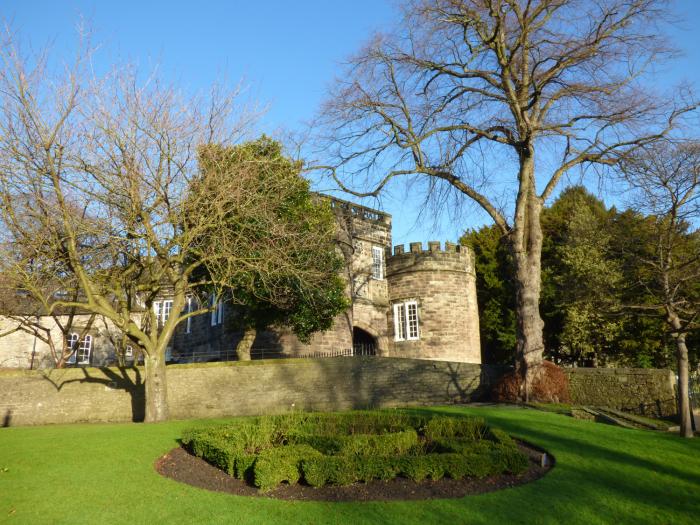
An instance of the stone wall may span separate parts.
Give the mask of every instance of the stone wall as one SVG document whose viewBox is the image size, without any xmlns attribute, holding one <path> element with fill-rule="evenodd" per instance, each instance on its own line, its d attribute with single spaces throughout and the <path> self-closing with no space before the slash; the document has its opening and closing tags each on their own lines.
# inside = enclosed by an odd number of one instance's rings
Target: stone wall
<svg viewBox="0 0 700 525">
<path fill-rule="evenodd" d="M 168 367 L 168 395 L 171 417 L 175 419 L 202 418 L 286 412 L 294 410 L 331 410 L 439 404 L 471 401 L 487 390 L 499 372 L 499 368 L 471 364 L 405 359 L 359 358 L 331 358 L 174 365 Z M 30 371 L 0 371 L 0 420 L 7 426 L 60 423 L 137 421 L 143 419 L 143 387 L 140 369 L 94 368 Z"/>
<path fill-rule="evenodd" d="M 570 368 L 564 369 L 569 379 L 571 397 L 574 404 L 593 406 L 605 406 L 644 415 L 669 416 L 677 413 L 675 385 L 675 376 L 671 370 L 616 368 Z"/>
</svg>

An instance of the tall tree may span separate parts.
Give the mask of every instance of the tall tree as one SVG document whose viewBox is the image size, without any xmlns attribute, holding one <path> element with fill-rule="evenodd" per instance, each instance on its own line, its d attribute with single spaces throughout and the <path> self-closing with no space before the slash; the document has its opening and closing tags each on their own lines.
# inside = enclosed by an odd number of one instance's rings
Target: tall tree
<svg viewBox="0 0 700 525">
<path fill-rule="evenodd" d="M 569 364 L 600 363 L 605 356 L 613 353 L 616 340 L 621 330 L 621 317 L 616 315 L 619 311 L 619 291 L 622 275 L 618 263 L 610 254 L 611 233 L 609 227 L 615 211 L 608 211 L 603 203 L 578 185 L 564 190 L 551 207 L 544 209 L 542 215 L 542 223 L 544 234 L 543 263 L 543 294 L 541 308 L 545 322 L 545 335 L 548 345 L 548 354 L 557 361 Z"/>
<path fill-rule="evenodd" d="M 344 189 L 361 196 L 377 195 L 394 177 L 417 176 L 435 197 L 449 190 L 475 201 L 492 219 L 505 238 L 513 259 L 517 320 L 516 366 L 523 380 L 522 396 L 527 398 L 531 382 L 538 376 L 544 352 L 543 324 L 539 311 L 542 239 L 540 216 L 544 203 L 568 171 L 589 165 L 610 166 L 640 146 L 667 134 L 677 117 L 697 104 L 674 105 L 661 95 L 644 91 L 640 80 L 647 65 L 666 58 L 668 49 L 656 24 L 665 17 L 665 2 L 650 0 L 416 0 L 406 5 L 401 23 L 394 34 L 378 35 L 353 59 L 323 109 L 324 146 L 329 160 L 325 167 Z M 485 179 L 478 163 L 492 155 L 499 159 L 499 169 L 504 175 L 493 181 Z M 504 187 L 510 181 L 509 201 L 504 203 Z"/>
<path fill-rule="evenodd" d="M 54 73 L 43 58 L 23 56 L 11 40 L 0 51 L 0 188 L 3 276 L 15 280 L 15 288 L 26 289 L 26 281 L 49 269 L 54 280 L 68 279 L 79 291 L 76 297 L 50 296 L 46 313 L 62 308 L 76 308 L 111 321 L 145 358 L 146 422 L 168 419 L 165 352 L 178 323 L 213 309 L 206 297 L 212 293 L 220 297 L 234 286 L 254 294 L 264 279 L 268 298 L 276 293 L 275 285 L 290 280 L 318 279 L 318 267 L 288 256 L 291 251 L 319 242 L 319 235 L 279 223 L 279 207 L 299 196 L 299 184 L 290 184 L 289 178 L 261 177 L 261 170 L 247 162 L 217 165 L 210 152 L 237 143 L 250 125 L 250 115 L 238 108 L 236 94 L 213 90 L 211 97 L 188 97 L 150 77 L 144 83 L 132 68 L 118 68 L 103 78 L 95 79 L 85 56 L 79 57 L 74 67 Z M 170 315 L 158 315 L 153 306 L 163 296 L 173 300 Z M 191 309 L 184 308 L 192 295 L 199 298 Z M 250 281 L 251 273 L 261 276 L 261 280 Z M 232 216 L 240 227 L 231 229 Z"/>
<path fill-rule="evenodd" d="M 216 251 L 222 236 L 243 236 L 254 246 L 276 246 L 285 262 L 285 268 L 281 268 L 279 259 L 268 259 L 269 266 L 260 261 L 248 266 L 231 281 L 227 296 L 239 307 L 229 321 L 244 333 L 235 351 L 240 360 L 248 360 L 257 331 L 273 325 L 282 325 L 290 328 L 304 342 L 315 332 L 330 328 L 335 317 L 348 307 L 345 295 L 345 285 L 339 274 L 344 261 L 336 251 L 336 222 L 329 200 L 313 195 L 309 190 L 309 182 L 300 175 L 302 164 L 285 157 L 280 143 L 263 136 L 257 140 L 231 147 L 209 145 L 200 149 L 201 178 L 194 184 L 205 186 L 208 179 L 213 185 L 212 198 L 221 184 L 227 187 L 227 177 L 239 178 L 242 171 L 256 175 L 245 179 L 247 186 L 244 191 L 256 193 L 257 205 L 268 207 L 276 220 L 273 224 L 260 224 L 260 217 L 232 210 L 221 230 L 202 237 L 201 242 L 203 251 Z M 221 271 L 217 260 L 201 271 L 229 275 L 230 271 Z"/>
<path fill-rule="evenodd" d="M 679 408 L 681 423 L 680 434 L 684 437 L 693 437 L 689 399 L 689 373 L 687 339 L 689 333 L 700 326 L 700 230 L 692 231 L 692 227 L 700 218 L 700 142 L 684 142 L 676 145 L 664 141 L 646 149 L 627 161 L 622 165 L 628 181 L 639 195 L 638 208 L 650 214 L 653 227 L 649 253 L 638 253 L 640 265 L 637 284 L 643 288 L 648 297 L 647 303 L 629 306 L 638 310 L 654 312 L 664 317 L 676 346 L 676 355 L 679 380 Z"/>
</svg>

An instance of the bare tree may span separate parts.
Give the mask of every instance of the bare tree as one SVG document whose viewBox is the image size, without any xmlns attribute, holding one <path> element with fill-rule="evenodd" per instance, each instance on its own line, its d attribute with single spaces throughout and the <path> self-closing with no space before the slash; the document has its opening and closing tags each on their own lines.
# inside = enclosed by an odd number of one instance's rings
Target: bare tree
<svg viewBox="0 0 700 525">
<path fill-rule="evenodd" d="M 649 215 L 650 224 L 647 254 L 636 250 L 636 261 L 640 268 L 638 282 L 632 284 L 642 288 L 647 300 L 642 304 L 628 305 L 636 312 L 663 316 L 676 346 L 677 369 L 679 378 L 679 395 L 680 431 L 682 437 L 693 437 L 689 397 L 689 371 L 687 337 L 690 332 L 700 328 L 700 229 L 692 230 L 700 218 L 700 142 L 662 142 L 643 150 L 621 164 L 628 181 L 634 191 L 635 209 Z"/>
<path fill-rule="evenodd" d="M 225 290 L 244 286 L 245 270 L 253 267 L 270 282 L 279 282 L 281 274 L 303 275 L 304 269 L 287 265 L 287 255 L 293 244 L 310 240 L 294 231 L 272 230 L 274 242 L 256 243 L 255 228 L 274 228 L 276 218 L 271 200 L 279 196 L 279 187 L 262 198 L 256 192 L 257 171 L 242 165 L 224 177 L 214 169 L 201 170 L 199 146 L 209 144 L 232 145 L 250 128 L 251 113 L 237 110 L 237 92 L 212 91 L 211 97 L 186 97 L 154 78 L 142 78 L 133 68 L 121 67 L 101 78 L 92 76 L 87 53 L 79 56 L 73 65 L 55 74 L 44 56 L 23 56 L 10 36 L 0 51 L 0 192 L 2 203 L 2 227 L 3 270 L 19 290 L 49 274 L 53 281 L 67 281 L 80 292 L 74 297 L 47 295 L 47 314 L 63 308 L 76 308 L 112 322 L 145 358 L 146 422 L 167 419 L 165 349 L 180 321 L 212 310 L 211 296 L 221 297 Z M 154 311 L 154 303 L 165 296 L 173 301 L 169 314 Z M 234 216 L 247 227 L 225 230 Z"/>
<path fill-rule="evenodd" d="M 671 55 L 656 26 L 665 16 L 665 1 L 649 0 L 414 0 L 405 8 L 402 22 L 395 34 L 379 35 L 350 62 L 349 68 L 333 90 L 321 116 L 323 153 L 329 160 L 316 168 L 328 170 L 344 190 L 359 196 L 375 196 L 396 177 L 414 177 L 436 199 L 449 192 L 472 200 L 490 216 L 506 239 L 514 259 L 517 314 L 517 366 L 523 380 L 522 396 L 527 397 L 531 383 L 539 374 L 543 353 L 542 321 L 539 312 L 542 237 L 540 215 L 543 205 L 567 172 L 593 165 L 607 168 L 637 148 L 667 134 L 678 117 L 697 106 L 695 102 L 677 103 L 642 88 L 641 79 L 646 67 Z M 493 180 L 483 177 L 482 161 L 492 155 L 502 175 Z"/>
</svg>

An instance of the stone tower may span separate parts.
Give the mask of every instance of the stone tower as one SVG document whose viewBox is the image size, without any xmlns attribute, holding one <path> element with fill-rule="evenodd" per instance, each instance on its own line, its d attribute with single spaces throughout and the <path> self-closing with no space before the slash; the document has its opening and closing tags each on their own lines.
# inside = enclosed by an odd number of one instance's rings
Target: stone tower
<svg viewBox="0 0 700 525">
<path fill-rule="evenodd" d="M 395 246 L 393 256 L 387 258 L 386 266 L 389 293 L 388 326 L 390 335 L 390 356 L 456 361 L 474 363 L 481 363 L 480 339 L 473 252 L 468 247 L 446 243 L 443 251 L 439 242 L 428 242 L 428 250 L 423 250 L 422 243 L 410 243 L 410 252 L 404 252 L 403 245 Z"/>
</svg>

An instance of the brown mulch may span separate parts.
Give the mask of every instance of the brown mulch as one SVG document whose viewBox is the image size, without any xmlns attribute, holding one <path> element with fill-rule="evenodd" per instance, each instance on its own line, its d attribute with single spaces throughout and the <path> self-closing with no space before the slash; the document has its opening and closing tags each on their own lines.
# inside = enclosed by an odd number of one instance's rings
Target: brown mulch
<svg viewBox="0 0 700 525">
<path fill-rule="evenodd" d="M 530 467 L 525 473 L 519 476 L 507 474 L 479 479 L 466 479 L 456 480 L 446 478 L 434 481 L 428 480 L 419 483 L 401 477 L 390 481 L 374 481 L 346 486 L 328 486 L 316 488 L 301 484 L 288 485 L 284 484 L 265 493 L 244 481 L 235 478 L 181 448 L 175 448 L 157 460 L 154 468 L 163 476 L 204 489 L 243 496 L 266 497 L 287 500 L 343 501 L 402 500 L 413 500 L 443 498 L 459 498 L 467 495 L 484 493 L 511 487 L 534 481 L 547 473 L 553 467 L 553 460 L 550 455 L 549 465 L 544 467 L 540 465 L 541 452 L 526 444 L 520 442 L 518 447 L 530 457 Z"/>
</svg>

